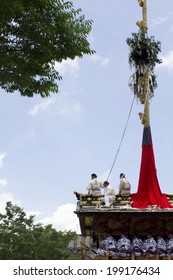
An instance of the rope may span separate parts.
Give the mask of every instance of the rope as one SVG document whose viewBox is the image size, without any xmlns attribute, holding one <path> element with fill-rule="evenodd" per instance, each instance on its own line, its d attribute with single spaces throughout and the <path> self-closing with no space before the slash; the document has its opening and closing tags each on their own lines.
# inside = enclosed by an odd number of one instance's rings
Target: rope
<svg viewBox="0 0 173 280">
<path fill-rule="evenodd" d="M 119 146 L 113 161 L 112 165 L 110 169 L 110 171 L 108 175 L 107 180 L 107 182 L 111 174 L 115 164 L 116 160 L 118 156 L 119 150 L 120 152 L 121 145 L 123 141 L 127 127 L 129 121 L 133 106 L 135 97 L 135 94 L 134 97 L 132 101 L 132 102 L 128 116 L 126 124 L 123 132 Z"/>
</svg>

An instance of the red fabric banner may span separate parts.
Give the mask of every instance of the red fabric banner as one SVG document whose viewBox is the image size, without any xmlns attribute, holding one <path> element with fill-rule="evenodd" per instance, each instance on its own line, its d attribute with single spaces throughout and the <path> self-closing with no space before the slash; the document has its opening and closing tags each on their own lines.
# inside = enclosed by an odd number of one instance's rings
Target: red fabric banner
<svg viewBox="0 0 173 280">
<path fill-rule="evenodd" d="M 132 207 L 137 208 L 146 208 L 150 206 L 157 206 L 161 208 L 172 208 L 172 207 L 169 202 L 166 195 L 162 193 L 159 185 L 155 163 L 153 148 L 152 141 L 151 131 L 150 127 L 144 127 L 143 136 L 142 150 L 142 154 L 140 172 L 138 186 L 138 192 L 131 195 L 132 201 Z"/>
</svg>

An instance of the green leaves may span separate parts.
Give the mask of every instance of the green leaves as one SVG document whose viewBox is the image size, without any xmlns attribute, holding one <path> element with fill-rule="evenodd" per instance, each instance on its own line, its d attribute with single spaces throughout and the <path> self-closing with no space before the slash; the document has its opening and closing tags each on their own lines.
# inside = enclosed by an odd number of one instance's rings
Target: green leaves
<svg viewBox="0 0 173 280">
<path fill-rule="evenodd" d="M 92 54 L 95 52 L 90 49 L 90 45 L 87 38 L 91 30 L 92 24 L 92 20 L 86 20 L 80 9 L 76 10 L 73 7 L 73 3 L 69 1 L 57 0 L 45 0 L 33 1 L 18 0 L 8 1 L 3 0 L 0 9 L 2 17 L 0 28 L 0 86 L 8 92 L 12 92 L 19 91 L 21 95 L 32 97 L 37 93 L 43 97 L 49 96 L 51 92 L 58 93 L 58 83 L 62 78 L 54 67 L 56 61 L 61 63 L 63 59 L 74 59 L 76 56 L 81 57 L 85 54 Z"/>
<path fill-rule="evenodd" d="M 132 37 L 127 39 L 126 41 L 130 48 L 129 61 L 130 66 L 137 68 L 146 67 L 151 70 L 153 70 L 156 64 L 163 62 L 158 58 L 158 54 L 161 50 L 161 45 L 160 41 L 155 41 L 154 36 L 148 37 L 146 33 L 142 30 L 141 30 L 137 33 L 132 33 Z"/>
<path fill-rule="evenodd" d="M 138 33 L 132 33 L 132 37 L 127 39 L 126 41 L 130 49 L 129 60 L 129 64 L 133 69 L 134 67 L 134 72 L 130 78 L 129 85 L 132 90 L 137 97 L 143 96 L 144 90 L 144 85 L 141 84 L 142 79 L 143 79 L 146 72 L 148 71 L 149 73 L 149 93 L 151 98 L 154 94 L 154 91 L 157 86 L 157 82 L 155 73 L 154 72 L 155 65 L 163 62 L 158 58 L 158 55 L 161 50 L 161 45 L 160 41 L 155 41 L 155 40 L 154 36 L 148 37 L 147 33 L 142 29 L 140 29 Z M 143 97 L 141 99 L 141 103 L 143 103 L 144 102 Z"/>
<path fill-rule="evenodd" d="M 26 260 L 30 259 L 35 260 L 71 259 L 71 254 L 67 247 L 69 241 L 77 237 L 76 233 L 71 231 L 67 232 L 56 231 L 51 225 L 44 226 L 41 224 L 34 222 L 34 216 L 27 217 L 23 209 L 16 205 L 14 205 L 10 202 L 7 202 L 5 214 L 0 214 L 0 260 Z"/>
</svg>

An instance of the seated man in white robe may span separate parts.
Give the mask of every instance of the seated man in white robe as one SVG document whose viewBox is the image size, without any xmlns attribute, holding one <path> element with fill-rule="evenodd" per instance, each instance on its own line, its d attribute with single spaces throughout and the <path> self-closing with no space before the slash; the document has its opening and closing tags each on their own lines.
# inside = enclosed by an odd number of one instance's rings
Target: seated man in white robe
<svg viewBox="0 0 173 280">
<path fill-rule="evenodd" d="M 92 174 L 91 175 L 91 180 L 88 185 L 87 188 L 88 194 L 93 194 L 93 195 L 97 194 L 101 194 L 102 183 L 97 179 L 97 175 L 94 173 Z"/>
<path fill-rule="evenodd" d="M 105 202 L 105 206 L 109 207 L 114 201 L 115 199 L 115 193 L 114 188 L 110 185 L 108 181 L 105 181 L 103 184 L 104 192 L 104 196 L 101 200 Z"/>
<path fill-rule="evenodd" d="M 119 190 L 119 195 L 130 195 L 131 186 L 127 179 L 126 178 L 124 173 L 120 173 L 120 177 Z"/>
</svg>

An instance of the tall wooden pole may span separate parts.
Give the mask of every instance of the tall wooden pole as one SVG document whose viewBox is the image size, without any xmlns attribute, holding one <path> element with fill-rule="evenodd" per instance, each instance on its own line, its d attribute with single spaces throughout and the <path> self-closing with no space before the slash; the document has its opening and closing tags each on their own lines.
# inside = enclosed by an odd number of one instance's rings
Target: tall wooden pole
<svg viewBox="0 0 173 280">
<path fill-rule="evenodd" d="M 144 74 L 144 86 L 143 90 L 144 100 L 144 112 L 142 115 L 141 113 L 139 114 L 143 125 L 146 127 L 150 126 L 150 111 L 149 104 L 150 106 L 149 100 L 150 96 L 149 89 L 149 70 L 147 70 Z M 138 0 L 139 4 L 142 9 L 142 14 L 143 18 L 141 22 L 138 22 L 137 24 L 147 35 L 147 0 Z"/>
<path fill-rule="evenodd" d="M 147 29 L 147 1 L 145 0 L 143 2 L 143 8 L 142 10 L 143 18 L 144 25 Z"/>
</svg>

